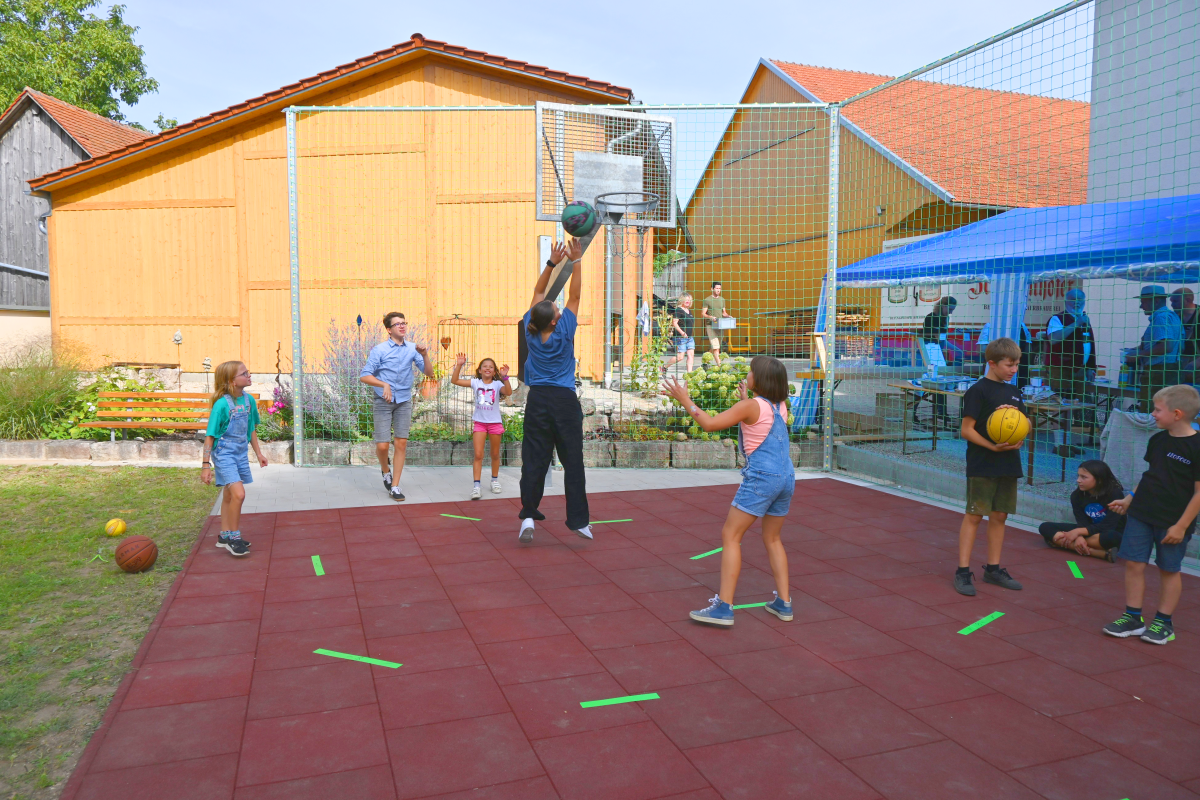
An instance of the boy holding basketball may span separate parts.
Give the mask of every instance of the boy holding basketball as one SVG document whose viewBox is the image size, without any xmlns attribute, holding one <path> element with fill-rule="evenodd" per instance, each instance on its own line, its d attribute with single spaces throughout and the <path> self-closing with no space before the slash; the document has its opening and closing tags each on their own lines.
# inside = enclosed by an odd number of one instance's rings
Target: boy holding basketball
<svg viewBox="0 0 1200 800">
<path fill-rule="evenodd" d="M 1125 563 L 1126 612 L 1103 628 L 1105 634 L 1120 638 L 1139 636 L 1145 642 L 1164 645 L 1175 639 L 1172 615 L 1180 599 L 1182 584 L 1180 569 L 1200 508 L 1200 438 L 1191 423 L 1200 411 L 1200 395 L 1191 385 L 1177 385 L 1162 388 L 1153 397 L 1153 416 L 1159 431 L 1148 442 L 1145 457 L 1148 466 L 1134 492 L 1109 504 L 1109 510 L 1128 516 L 1118 555 Z M 1156 616 L 1147 629 L 1141 615 L 1145 591 L 1145 571 L 1153 548 L 1160 577 L 1160 589 Z"/>
<path fill-rule="evenodd" d="M 1010 338 L 1002 337 L 989 342 L 984 354 L 988 367 L 985 375 L 963 395 L 960 435 L 967 441 L 966 467 L 967 485 L 966 510 L 959 535 L 959 561 L 953 584 L 960 594 L 971 596 L 976 594 L 970 560 L 979 524 L 987 516 L 987 561 L 983 575 L 984 582 L 1019 591 L 1023 587 L 999 565 L 1007 516 L 1016 512 L 1018 479 L 1023 475 L 1019 451 L 1021 444 L 996 443 L 987 433 L 987 422 L 992 413 L 1000 409 L 1012 408 L 1026 415 L 1019 388 L 1009 382 L 1017 372 L 1021 354 L 1019 346 Z"/>
</svg>

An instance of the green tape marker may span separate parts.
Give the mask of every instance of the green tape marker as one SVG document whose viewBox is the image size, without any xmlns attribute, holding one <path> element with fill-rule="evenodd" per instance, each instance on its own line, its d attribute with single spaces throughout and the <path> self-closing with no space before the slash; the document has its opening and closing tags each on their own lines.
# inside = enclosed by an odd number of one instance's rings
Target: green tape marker
<svg viewBox="0 0 1200 800">
<path fill-rule="evenodd" d="M 763 607 L 769 604 L 766 602 L 759 602 L 761 603 L 756 603 L 740 605 L 735 605 L 731 607 L 734 609 L 739 609 L 759 607 Z"/>
<path fill-rule="evenodd" d="M 1068 561 L 1067 563 L 1070 570 L 1075 578 L 1080 579 L 1084 578 L 1075 561 Z"/>
<path fill-rule="evenodd" d="M 439 516 L 474 521 L 481 521 L 481 518 L 475 518 L 444 513 Z"/>
<path fill-rule="evenodd" d="M 315 573 L 318 576 L 324 576 L 325 572 L 322 565 L 321 560 L 319 555 L 312 555 L 312 561 Z"/>
<path fill-rule="evenodd" d="M 962 635 L 967 635 L 1003 616 L 1005 612 L 993 612 L 993 613 L 971 624 L 957 633 Z"/>
<path fill-rule="evenodd" d="M 632 522 L 632 519 L 615 519 L 617 520 L 596 521 L 589 523 L 594 525 L 597 524 L 608 524 L 613 523 Z"/>
<path fill-rule="evenodd" d="M 657 693 L 649 693 L 594 701 L 585 701 L 580 703 L 582 708 L 589 708 L 612 705 L 634 702 L 656 699 L 661 699 Z"/>
<path fill-rule="evenodd" d="M 402 664 L 358 655 L 342 653 L 323 649 L 318 649 L 313 651 L 316 654 L 337 658 L 361 662 L 383 667 L 394 668 L 400 668 Z"/>
<path fill-rule="evenodd" d="M 695 560 L 699 559 L 721 552 L 723 549 L 723 547 L 719 547 L 713 550 L 691 557 L 690 560 Z"/>
</svg>

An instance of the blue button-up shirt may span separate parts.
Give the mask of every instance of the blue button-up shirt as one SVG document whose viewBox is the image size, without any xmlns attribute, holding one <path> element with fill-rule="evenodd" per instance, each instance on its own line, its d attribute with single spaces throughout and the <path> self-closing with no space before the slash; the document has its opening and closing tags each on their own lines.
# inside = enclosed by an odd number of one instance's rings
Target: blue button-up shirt
<svg viewBox="0 0 1200 800">
<path fill-rule="evenodd" d="M 359 375 L 364 377 L 370 375 L 391 386 L 393 402 L 403 402 L 411 399 L 412 388 L 414 379 L 413 366 L 422 371 L 425 367 L 424 359 L 417 351 L 415 346 L 410 340 L 400 345 L 390 338 L 371 349 L 366 363 Z M 383 388 L 373 387 L 377 396 L 383 398 Z"/>
<path fill-rule="evenodd" d="M 1177 314 L 1169 308 L 1164 306 L 1154 310 L 1149 319 L 1149 324 L 1142 336 L 1142 344 L 1149 346 L 1160 341 L 1166 341 L 1165 354 L 1150 356 L 1147 360 L 1148 365 L 1168 364 L 1177 363 L 1182 339 L 1182 324 Z"/>
</svg>

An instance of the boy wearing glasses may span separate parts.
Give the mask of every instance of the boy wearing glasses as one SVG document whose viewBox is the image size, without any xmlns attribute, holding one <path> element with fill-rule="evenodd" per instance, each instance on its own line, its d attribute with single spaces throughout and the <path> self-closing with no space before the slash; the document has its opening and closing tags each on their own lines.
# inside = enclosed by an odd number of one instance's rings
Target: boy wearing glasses
<svg viewBox="0 0 1200 800">
<path fill-rule="evenodd" d="M 403 314 L 398 312 L 389 312 L 382 320 L 389 337 L 386 341 L 373 347 L 360 374 L 360 381 L 374 388 L 376 396 L 373 403 L 374 437 L 385 489 L 394 501 L 402 501 L 406 498 L 400 489 L 400 479 L 403 468 L 412 412 L 413 365 L 429 378 L 434 378 L 433 367 L 424 344 L 406 341 L 407 323 Z M 389 469 L 389 442 L 394 442 L 394 458 Z"/>
</svg>

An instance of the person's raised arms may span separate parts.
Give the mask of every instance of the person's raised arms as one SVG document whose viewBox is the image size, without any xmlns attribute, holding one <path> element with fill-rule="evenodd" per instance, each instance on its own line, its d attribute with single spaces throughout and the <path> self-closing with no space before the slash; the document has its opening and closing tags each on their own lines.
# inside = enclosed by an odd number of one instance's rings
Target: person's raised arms
<svg viewBox="0 0 1200 800">
<path fill-rule="evenodd" d="M 512 395 L 512 390 L 508 380 L 510 368 L 506 363 L 500 367 L 499 378 L 502 384 L 500 392 L 502 397 L 506 397 Z"/>
<path fill-rule="evenodd" d="M 458 353 L 456 357 L 454 369 L 451 380 L 451 383 L 457 386 L 471 388 L 471 383 L 470 379 L 465 379 L 460 377 L 461 370 L 466 361 L 466 356 L 462 353 Z"/>
<path fill-rule="evenodd" d="M 573 269 L 566 303 L 564 307 L 577 316 L 578 313 L 582 289 L 581 262 L 583 251 L 581 240 L 572 238 L 567 249 L 567 255 L 573 263 Z"/>
<path fill-rule="evenodd" d="M 569 255 L 567 245 L 563 243 L 554 243 L 552 247 L 550 257 L 543 269 L 535 285 L 531 302 L 529 308 L 544 300 L 554 269 Z"/>
<path fill-rule="evenodd" d="M 753 424 L 758 421 L 761 406 L 755 400 L 749 399 L 745 382 L 740 383 L 738 387 L 740 401 L 728 409 L 714 416 L 699 408 L 691 399 L 685 384 L 673 379 L 669 379 L 663 383 L 663 390 L 683 406 L 684 410 L 692 417 L 700 428 L 707 432 L 723 430 L 740 423 Z"/>
</svg>

